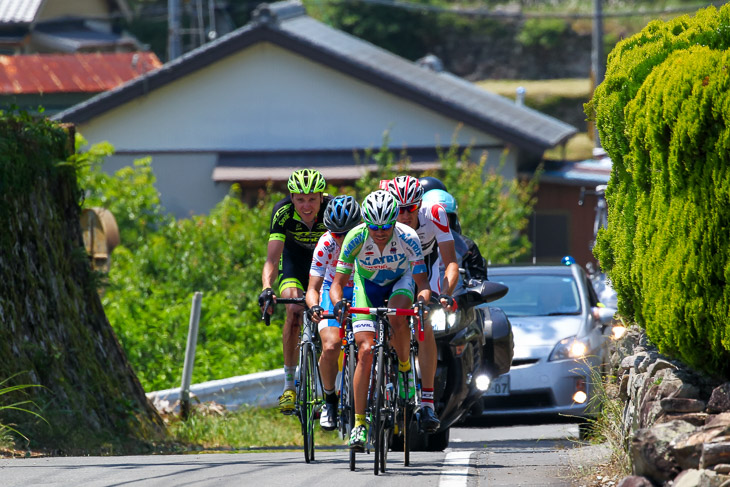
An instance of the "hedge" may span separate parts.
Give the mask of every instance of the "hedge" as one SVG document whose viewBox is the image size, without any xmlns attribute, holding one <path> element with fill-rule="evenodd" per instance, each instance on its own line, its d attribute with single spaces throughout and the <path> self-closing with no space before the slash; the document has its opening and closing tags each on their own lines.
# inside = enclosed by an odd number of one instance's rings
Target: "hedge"
<svg viewBox="0 0 730 487">
<path fill-rule="evenodd" d="M 614 163 L 606 195 L 609 208 L 609 227 L 599 233 L 595 253 L 619 295 L 619 311 L 645 328 L 648 336 L 663 353 L 679 358 L 691 366 L 719 376 L 730 375 L 730 289 L 726 284 L 730 277 L 730 180 L 728 170 L 730 159 L 730 72 L 730 5 L 718 10 L 712 7 L 699 11 L 694 17 L 682 16 L 667 22 L 653 21 L 639 33 L 619 43 L 609 56 L 605 79 L 586 108 L 595 117 L 603 145 Z"/>
</svg>

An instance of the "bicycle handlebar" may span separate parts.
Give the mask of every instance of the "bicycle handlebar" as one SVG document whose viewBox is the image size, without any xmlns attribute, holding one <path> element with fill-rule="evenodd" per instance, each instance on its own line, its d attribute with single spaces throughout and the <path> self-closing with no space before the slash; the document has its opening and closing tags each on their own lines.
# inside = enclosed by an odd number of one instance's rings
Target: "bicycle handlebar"
<svg viewBox="0 0 730 487">
<path fill-rule="evenodd" d="M 401 316 L 417 316 L 418 313 L 414 309 L 391 308 L 384 307 L 374 308 L 362 307 L 364 308 L 356 307 L 352 307 L 348 309 L 348 313 L 353 314 L 381 314 Z"/>
<path fill-rule="evenodd" d="M 305 301 L 305 297 L 291 298 L 276 298 L 276 301 L 272 298 L 267 299 L 264 305 L 261 319 L 265 322 L 266 326 L 270 325 L 271 314 L 267 312 L 269 308 L 274 306 L 276 304 L 298 304 L 302 305 L 306 307 Z"/>
</svg>

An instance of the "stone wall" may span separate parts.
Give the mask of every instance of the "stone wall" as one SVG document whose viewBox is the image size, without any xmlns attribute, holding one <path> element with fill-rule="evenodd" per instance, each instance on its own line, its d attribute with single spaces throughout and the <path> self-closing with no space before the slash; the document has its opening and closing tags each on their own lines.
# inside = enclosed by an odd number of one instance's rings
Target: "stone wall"
<svg viewBox="0 0 730 487">
<path fill-rule="evenodd" d="M 613 353 L 612 362 L 617 368 L 620 381 L 620 398 L 624 401 L 623 424 L 627 449 L 632 463 L 633 475 L 625 478 L 619 483 L 619 487 L 650 486 L 694 487 L 730 487 L 730 383 L 706 377 L 680 363 L 658 353 L 639 328 L 633 327 Z"/>
</svg>

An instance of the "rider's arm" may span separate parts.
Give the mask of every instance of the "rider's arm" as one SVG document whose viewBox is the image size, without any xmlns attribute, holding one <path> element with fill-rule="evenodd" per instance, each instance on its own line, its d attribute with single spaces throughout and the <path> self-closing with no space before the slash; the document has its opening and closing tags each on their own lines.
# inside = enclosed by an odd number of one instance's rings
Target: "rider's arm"
<svg viewBox="0 0 730 487">
<path fill-rule="evenodd" d="M 442 292 L 445 294 L 452 295 L 458 283 L 459 273 L 459 266 L 456 258 L 456 254 L 454 240 L 440 242 L 438 243 L 439 253 L 445 266 L 445 272 L 442 287 Z"/>
<path fill-rule="evenodd" d="M 262 273 L 262 283 L 263 289 L 272 288 L 278 276 L 278 264 L 284 248 L 284 241 L 278 240 L 269 240 L 267 248 L 267 256 Z"/>
<path fill-rule="evenodd" d="M 413 274 L 413 278 L 417 286 L 418 292 L 416 300 L 421 300 L 428 303 L 431 297 L 431 291 L 428 280 L 427 273 L 416 273 L 418 274 Z"/>
<path fill-rule="evenodd" d="M 346 274 L 341 272 L 337 272 L 333 281 L 330 287 L 330 298 L 333 304 L 338 303 L 343 297 L 343 288 L 347 283 L 349 279 L 350 274 Z"/>
</svg>

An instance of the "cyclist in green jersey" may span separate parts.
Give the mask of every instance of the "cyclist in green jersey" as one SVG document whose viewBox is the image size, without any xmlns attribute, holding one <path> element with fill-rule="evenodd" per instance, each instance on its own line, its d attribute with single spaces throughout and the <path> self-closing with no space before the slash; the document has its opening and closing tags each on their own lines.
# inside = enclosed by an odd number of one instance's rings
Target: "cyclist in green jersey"
<svg viewBox="0 0 730 487">
<path fill-rule="evenodd" d="M 263 308 L 265 302 L 270 298 L 302 298 L 308 285 L 309 269 L 315 247 L 322 234 L 327 230 L 323 221 L 325 207 L 331 198 L 323 195 L 326 185 L 325 180 L 319 171 L 307 169 L 293 171 L 288 181 L 289 196 L 278 202 L 273 208 L 266 261 L 262 273 L 263 290 L 259 297 L 259 305 Z M 296 350 L 302 321 L 303 307 L 289 303 L 286 307 L 286 317 L 282 333 L 285 379 L 284 390 L 279 399 L 280 411 L 285 414 L 293 414 L 296 397 L 294 379 L 298 359 Z M 272 289 L 278 281 L 278 293 Z M 273 313 L 271 306 L 267 311 Z"/>
</svg>

